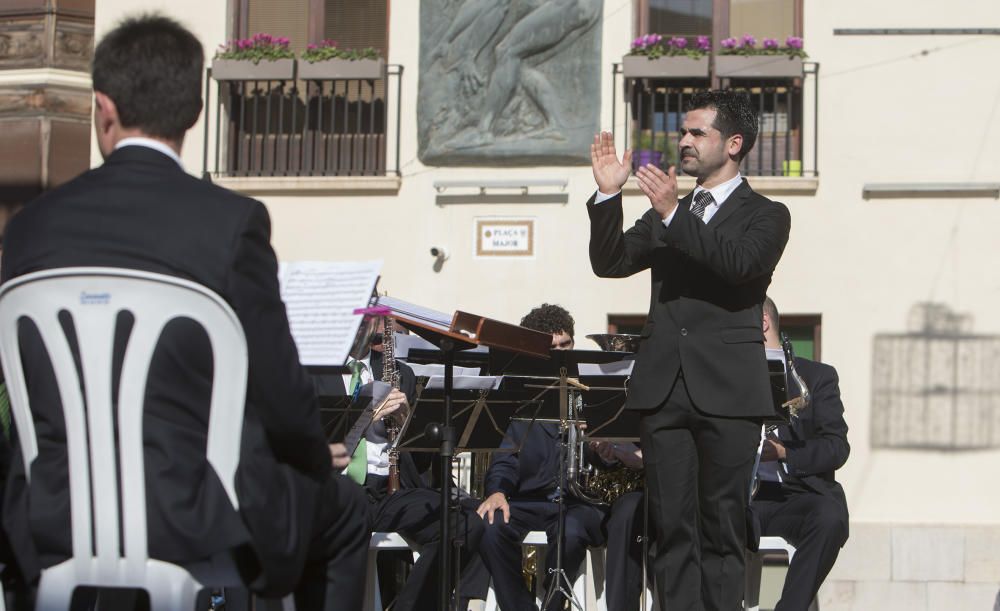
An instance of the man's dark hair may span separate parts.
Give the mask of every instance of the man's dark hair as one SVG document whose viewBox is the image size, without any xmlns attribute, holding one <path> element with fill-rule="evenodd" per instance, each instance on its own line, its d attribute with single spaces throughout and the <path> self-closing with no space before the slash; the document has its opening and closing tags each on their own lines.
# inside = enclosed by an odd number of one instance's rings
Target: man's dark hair
<svg viewBox="0 0 1000 611">
<path fill-rule="evenodd" d="M 565 331 L 571 338 L 575 337 L 574 320 L 568 311 L 560 306 L 552 304 L 543 304 L 532 310 L 522 318 L 520 325 L 526 328 L 546 333 L 555 334 Z"/>
<path fill-rule="evenodd" d="M 765 297 L 765 301 L 763 303 L 763 311 L 771 321 L 771 324 L 776 333 L 780 333 L 780 315 L 775 303 L 770 297 Z"/>
<path fill-rule="evenodd" d="M 95 49 L 92 65 L 93 89 L 106 95 L 115 103 L 123 127 L 140 129 L 145 135 L 177 141 L 195 123 L 202 108 L 201 90 L 204 55 L 201 44 L 193 34 L 174 20 L 158 15 L 147 15 L 126 19 L 104 37 Z"/>
<path fill-rule="evenodd" d="M 715 90 L 695 93 L 689 100 L 687 110 L 708 109 L 714 109 L 717 113 L 713 126 L 721 132 L 725 139 L 739 133 L 743 138 L 741 148 L 738 155 L 739 162 L 752 150 L 756 140 L 758 131 L 758 120 L 756 112 L 751 104 L 749 95 L 744 92 L 729 90 Z"/>
</svg>

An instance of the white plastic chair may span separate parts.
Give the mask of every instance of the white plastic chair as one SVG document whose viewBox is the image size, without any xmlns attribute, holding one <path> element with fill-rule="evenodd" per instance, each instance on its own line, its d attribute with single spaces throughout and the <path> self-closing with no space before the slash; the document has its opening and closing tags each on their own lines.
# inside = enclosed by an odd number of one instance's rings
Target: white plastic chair
<svg viewBox="0 0 1000 611">
<path fill-rule="evenodd" d="M 377 569 L 377 555 L 380 551 L 399 550 L 411 550 L 414 563 L 418 560 L 420 555 L 418 546 L 409 542 L 401 535 L 395 532 L 372 532 L 367 559 L 366 578 L 366 588 L 363 609 L 367 611 L 384 611 Z"/>
<path fill-rule="evenodd" d="M 584 611 L 588 609 L 590 601 L 603 598 L 604 575 L 604 554 L 600 553 L 594 554 L 592 549 L 588 549 L 587 554 L 580 571 L 573 585 L 573 593 L 582 606 Z M 535 581 L 536 587 L 536 604 L 541 607 L 547 592 L 542 586 L 547 575 L 544 555 L 540 553 L 536 561 Z M 548 539 L 545 531 L 529 531 L 522 542 L 523 545 L 548 546 Z M 491 580 L 483 611 L 495 611 L 499 609 L 495 591 Z"/>
<path fill-rule="evenodd" d="M 193 610 L 196 596 L 203 584 L 219 586 L 241 585 L 234 566 L 225 559 L 183 567 L 149 558 L 147 547 L 146 503 L 143 446 L 143 403 L 148 370 L 156 343 L 168 321 L 181 317 L 192 319 L 204 327 L 214 354 L 213 380 L 206 457 L 217 474 L 234 508 L 239 508 L 234 484 L 241 440 L 242 421 L 247 377 L 247 354 L 245 338 L 238 318 L 223 300 L 199 284 L 164 275 L 116 268 L 68 268 L 32 273 L 0 286 L 0 351 L 27 476 L 38 449 L 18 342 L 17 323 L 23 317 L 34 321 L 50 357 L 63 407 L 69 466 L 73 557 L 42 572 L 36 610 L 67 609 L 76 586 L 98 586 L 146 589 L 153 611 Z M 124 310 L 133 314 L 134 323 L 124 357 L 120 379 L 117 439 L 112 409 L 112 354 L 117 315 Z M 72 318 L 80 351 L 84 396 L 70 347 L 57 317 L 66 311 Z M 120 455 L 120 475 L 115 456 L 115 442 Z"/>
<path fill-rule="evenodd" d="M 764 556 L 783 553 L 787 556 L 789 566 L 797 549 L 781 537 L 773 536 L 761 536 L 758 552 L 746 551 L 745 586 L 744 611 L 758 611 L 760 594 L 761 579 Z"/>
</svg>

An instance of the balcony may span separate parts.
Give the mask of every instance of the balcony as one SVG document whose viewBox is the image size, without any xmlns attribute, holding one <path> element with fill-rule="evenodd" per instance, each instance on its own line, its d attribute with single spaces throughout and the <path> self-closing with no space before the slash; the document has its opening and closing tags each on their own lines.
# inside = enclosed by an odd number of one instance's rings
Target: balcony
<svg viewBox="0 0 1000 611">
<path fill-rule="evenodd" d="M 399 176 L 400 84 L 403 68 L 399 65 L 388 65 L 380 78 L 349 78 L 303 79 L 296 74 L 288 80 L 213 79 L 209 68 L 206 89 L 206 113 L 203 161 L 205 175 L 218 179 L 241 178 L 267 179 L 325 177 L 374 177 Z"/>
<path fill-rule="evenodd" d="M 748 177 L 775 177 L 778 184 L 784 179 L 816 178 L 818 153 L 817 130 L 818 121 L 816 64 L 806 62 L 803 78 L 719 78 L 723 88 L 747 91 L 758 114 L 759 130 L 755 146 L 742 163 L 741 172 Z M 624 75 L 621 64 L 614 64 L 613 76 L 615 94 L 613 104 L 613 124 L 618 126 L 618 91 L 624 91 L 624 110 L 628 121 L 623 137 L 625 148 L 634 148 L 633 163 L 654 163 L 665 169 L 677 163 L 677 149 L 687 100 L 695 93 L 710 89 L 711 79 L 705 78 L 632 77 Z"/>
</svg>

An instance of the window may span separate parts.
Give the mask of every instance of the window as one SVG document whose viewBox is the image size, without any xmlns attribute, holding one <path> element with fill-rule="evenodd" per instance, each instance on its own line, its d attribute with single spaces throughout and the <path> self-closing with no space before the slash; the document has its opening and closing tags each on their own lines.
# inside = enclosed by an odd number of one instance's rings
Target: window
<svg viewBox="0 0 1000 611">
<path fill-rule="evenodd" d="M 821 360 L 821 315 L 780 315 L 780 329 L 791 341 L 796 356 L 812 360 Z"/>
<path fill-rule="evenodd" d="M 802 36 L 802 0 L 714 0 L 636 0 L 636 35 L 651 33 L 688 36 L 709 35 L 716 42 L 730 36 L 737 37 L 750 33 L 759 40 L 769 37 L 781 40 L 791 35 Z"/>
<path fill-rule="evenodd" d="M 317 43 L 325 39 L 334 40 L 343 48 L 356 48 L 375 47 L 386 57 L 388 49 L 388 0 L 239 0 L 234 12 L 234 31 L 244 37 L 259 32 L 265 32 L 290 38 L 293 51 L 300 52 L 310 43 Z"/>
<path fill-rule="evenodd" d="M 660 33 L 666 35 L 682 35 L 687 36 L 712 35 L 712 18 L 713 4 L 712 0 L 640 0 L 640 34 L 651 32 Z"/>
<path fill-rule="evenodd" d="M 347 77 L 333 74 L 320 79 L 238 80 L 219 82 L 218 108 L 212 113 L 227 129 L 215 128 L 218 139 L 213 153 L 206 152 L 206 172 L 228 176 L 374 176 L 388 173 L 388 125 L 394 121 L 387 114 L 387 95 L 398 95 L 398 88 L 388 93 L 393 77 L 397 88 L 402 70 L 376 70 L 372 73 Z M 388 48 L 388 0 L 234 0 L 232 7 L 232 30 L 236 37 L 248 37 L 260 32 L 289 38 L 291 50 L 299 56 L 309 44 L 331 39 L 342 49 L 376 48 L 385 59 Z M 397 108 L 394 122 L 398 133 L 399 115 Z M 398 174 L 398 146 L 394 171 Z"/>
</svg>

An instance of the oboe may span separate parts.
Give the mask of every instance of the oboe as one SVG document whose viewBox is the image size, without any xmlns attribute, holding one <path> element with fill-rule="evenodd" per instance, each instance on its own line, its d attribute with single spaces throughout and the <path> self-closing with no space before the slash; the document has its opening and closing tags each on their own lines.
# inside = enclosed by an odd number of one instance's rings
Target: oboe
<svg viewBox="0 0 1000 611">
<path fill-rule="evenodd" d="M 388 384 L 394 389 L 399 389 L 399 374 L 394 356 L 394 319 L 388 316 L 383 319 L 383 372 L 382 381 Z M 399 489 L 400 483 L 398 462 L 399 452 L 396 446 L 396 441 L 400 431 L 399 420 L 391 415 L 385 422 L 387 438 L 389 443 L 387 455 L 389 464 L 388 471 L 387 493 L 392 494 Z"/>
</svg>

